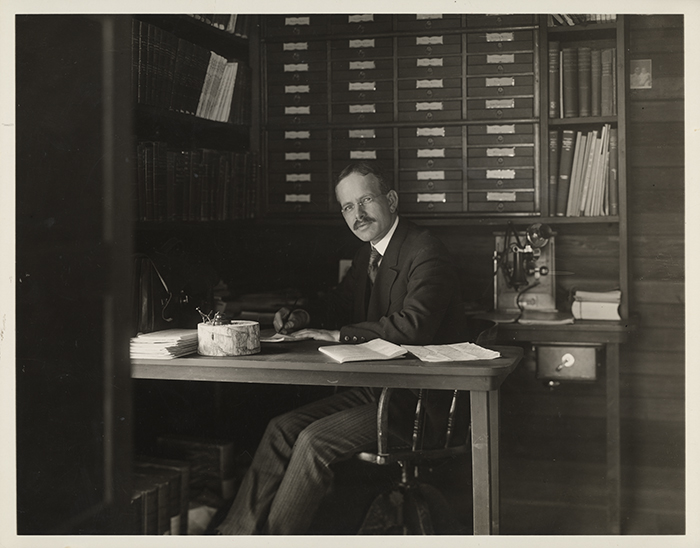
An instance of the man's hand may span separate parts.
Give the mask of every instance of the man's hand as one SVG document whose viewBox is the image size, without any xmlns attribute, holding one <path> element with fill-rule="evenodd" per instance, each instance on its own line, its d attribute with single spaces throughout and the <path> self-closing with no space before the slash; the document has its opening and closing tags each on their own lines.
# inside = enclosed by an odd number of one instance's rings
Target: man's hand
<svg viewBox="0 0 700 548">
<path fill-rule="evenodd" d="M 287 307 L 283 307 L 274 315 L 273 324 L 275 331 L 286 335 L 294 332 L 307 326 L 310 322 L 310 317 L 307 311 L 300 309 L 296 309 L 292 311 Z"/>
<path fill-rule="evenodd" d="M 303 329 L 293 334 L 294 337 L 309 337 L 315 340 L 324 341 L 330 341 L 339 342 L 340 336 L 340 330 L 334 330 L 332 331 L 328 330 L 307 328 L 309 329 Z"/>
</svg>

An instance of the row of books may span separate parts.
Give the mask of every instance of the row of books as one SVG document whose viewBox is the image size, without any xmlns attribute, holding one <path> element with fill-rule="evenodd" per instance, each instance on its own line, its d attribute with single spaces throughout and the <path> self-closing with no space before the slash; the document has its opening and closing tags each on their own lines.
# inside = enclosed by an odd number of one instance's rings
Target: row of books
<svg viewBox="0 0 700 548">
<path fill-rule="evenodd" d="M 550 14 L 548 17 L 548 26 L 552 27 L 557 26 L 571 26 L 600 23 L 610 23 L 616 21 L 616 14 Z"/>
<path fill-rule="evenodd" d="M 251 16 L 236 14 L 190 14 L 191 17 L 228 33 L 244 38 L 248 38 L 252 19 Z"/>
<path fill-rule="evenodd" d="M 253 153 L 205 149 L 183 150 L 170 148 L 167 143 L 159 141 L 140 141 L 137 146 L 136 207 L 137 219 L 143 221 L 221 221 L 254 217 L 256 192 L 257 162 Z"/>
<path fill-rule="evenodd" d="M 611 116 L 616 114 L 617 104 L 615 89 L 617 84 L 616 48 L 567 47 L 561 48 L 559 41 L 550 41 L 548 52 L 548 68 L 549 118 L 556 118 L 603 116 Z"/>
<path fill-rule="evenodd" d="M 618 215 L 618 142 L 617 129 L 605 124 L 601 130 L 582 131 L 566 130 L 549 130 L 549 194 L 550 206 L 555 203 L 554 214 L 567 217 Z"/>
<path fill-rule="evenodd" d="M 572 314 L 575 319 L 584 320 L 620 320 L 619 308 L 621 301 L 621 290 L 597 291 L 573 290 Z"/>
<path fill-rule="evenodd" d="M 237 60 L 229 60 L 214 52 L 180 38 L 154 25 L 133 18 L 132 31 L 132 77 L 135 100 L 140 103 L 221 122 L 245 125 L 250 124 L 250 68 L 244 63 Z"/>
</svg>

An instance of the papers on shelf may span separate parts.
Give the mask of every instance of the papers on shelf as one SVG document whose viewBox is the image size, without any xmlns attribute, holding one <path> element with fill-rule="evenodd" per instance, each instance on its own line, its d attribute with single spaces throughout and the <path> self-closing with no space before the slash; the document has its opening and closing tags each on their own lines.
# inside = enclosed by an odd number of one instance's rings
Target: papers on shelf
<svg viewBox="0 0 700 548">
<path fill-rule="evenodd" d="M 439 345 L 418 346 L 410 345 L 402 345 L 402 347 L 410 352 L 422 361 L 428 362 L 469 361 L 487 359 L 492 359 L 500 357 L 500 352 L 487 349 L 473 343 L 467 342 L 462 343 Z"/>
<path fill-rule="evenodd" d="M 529 309 L 525 309 L 517 322 L 524 325 L 559 325 L 574 324 L 574 318 L 571 313 L 559 311 L 545 311 Z"/>
<path fill-rule="evenodd" d="M 387 360 L 397 358 L 407 353 L 406 349 L 382 339 L 374 339 L 369 342 L 355 345 L 331 345 L 319 347 L 320 351 L 340 363 L 355 361 Z"/>
<path fill-rule="evenodd" d="M 197 329 L 169 329 L 145 334 L 140 334 L 130 340 L 130 358 L 157 359 L 172 359 L 197 352 L 198 340 Z"/>
</svg>

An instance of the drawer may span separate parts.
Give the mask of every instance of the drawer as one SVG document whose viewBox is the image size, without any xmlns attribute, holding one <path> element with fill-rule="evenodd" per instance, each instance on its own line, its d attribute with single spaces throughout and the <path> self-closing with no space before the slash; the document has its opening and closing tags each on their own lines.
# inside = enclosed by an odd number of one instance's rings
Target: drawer
<svg viewBox="0 0 700 548">
<path fill-rule="evenodd" d="M 285 195 L 269 195 L 267 206 L 267 212 L 275 214 L 283 214 L 306 215 L 320 214 L 329 212 L 328 195 L 323 196 L 319 195 L 303 194 L 294 194 L 290 193 Z"/>
<path fill-rule="evenodd" d="M 469 190 L 483 190 L 488 191 L 511 190 L 529 190 L 534 189 L 534 179 L 494 179 L 489 180 L 479 179 L 469 179 L 468 184 Z"/>
<path fill-rule="evenodd" d="M 534 178 L 534 169 L 530 167 L 502 168 L 473 168 L 468 165 L 467 174 L 468 180 L 470 181 L 519 181 L 526 180 L 531 182 Z"/>
<path fill-rule="evenodd" d="M 271 105 L 268 109 L 268 123 L 275 125 L 281 125 L 289 128 L 306 124 L 323 123 L 327 122 L 327 110 L 326 105 L 320 104 L 313 104 L 311 105 L 289 106 L 279 106 Z"/>
<path fill-rule="evenodd" d="M 332 107 L 333 110 L 331 115 L 333 123 L 348 123 L 369 124 L 381 122 L 389 122 L 393 121 L 393 104 L 386 102 L 384 103 L 362 103 L 334 104 Z"/>
<path fill-rule="evenodd" d="M 463 196 L 462 192 L 435 192 L 421 193 L 401 192 L 399 195 L 399 206 L 401 211 L 408 213 L 438 213 L 459 212 L 463 211 Z"/>
<path fill-rule="evenodd" d="M 393 74 L 393 60 L 388 58 L 379 58 L 381 59 L 358 60 L 333 60 L 331 65 L 333 78 L 352 79 L 356 79 L 362 81 L 375 78 L 377 74 L 384 75 L 380 78 L 391 78 Z"/>
<path fill-rule="evenodd" d="M 506 31 L 467 33 L 467 53 L 492 53 L 522 51 L 532 51 L 534 48 L 534 33 L 530 30 L 525 30 L 521 31 Z"/>
<path fill-rule="evenodd" d="M 499 147 L 471 147 L 467 148 L 468 164 L 471 167 L 485 167 L 489 168 L 510 167 L 534 167 L 534 146 L 501 146 Z"/>
<path fill-rule="evenodd" d="M 439 78 L 435 79 L 398 80 L 398 100 L 429 101 L 435 99 L 461 99 L 462 93 L 461 80 L 456 78 Z"/>
<path fill-rule="evenodd" d="M 321 71 L 315 71 L 311 72 L 307 71 L 269 71 L 268 69 L 267 76 L 268 84 L 273 85 L 277 84 L 288 85 L 324 85 L 327 80 L 327 74 L 325 70 Z"/>
<path fill-rule="evenodd" d="M 469 145 L 493 144 L 497 145 L 506 144 L 531 143 L 535 143 L 535 129 L 533 124 L 486 124 L 482 125 L 471 125 L 467 126 L 467 141 Z"/>
<path fill-rule="evenodd" d="M 514 53 L 483 54 L 469 55 L 467 56 L 468 73 L 470 76 L 479 75 L 492 75 L 526 73 L 533 73 L 534 67 L 534 53 L 519 53 Z"/>
<path fill-rule="evenodd" d="M 461 154 L 459 157 L 449 158 L 400 158 L 400 169 L 431 170 L 461 169 L 464 163 Z"/>
<path fill-rule="evenodd" d="M 290 155 L 296 153 L 288 153 L 268 152 L 268 172 L 273 172 L 286 174 L 297 173 L 314 173 L 325 172 L 327 169 L 327 153 L 320 159 L 320 153 L 314 152 L 313 156 L 308 153 L 299 153 L 305 156 L 307 154 L 314 159 L 308 160 L 291 160 L 292 156 L 286 156 L 286 154 Z M 290 182 L 297 182 L 299 178 L 291 178 L 297 180 Z"/>
<path fill-rule="evenodd" d="M 327 104 L 327 94 L 318 92 L 314 93 L 305 92 L 308 89 L 320 89 L 319 85 L 313 86 L 307 85 L 295 86 L 271 86 L 268 90 L 268 106 L 287 106 L 312 105 Z M 285 93 L 285 90 L 291 90 L 291 93 Z M 278 93 L 281 88 L 282 93 Z M 300 93 L 295 91 L 302 91 Z"/>
<path fill-rule="evenodd" d="M 371 81 L 334 81 L 331 86 L 331 94 L 333 102 L 393 101 L 393 82 L 390 80 Z"/>
<path fill-rule="evenodd" d="M 288 171 L 288 167 L 293 167 L 293 169 L 309 169 L 304 166 L 315 166 L 318 170 L 318 166 L 323 166 L 322 162 L 326 162 L 328 157 L 328 153 L 327 149 L 319 149 L 317 150 L 283 151 L 271 150 L 268 153 L 268 157 L 270 166 L 276 166 L 283 171 Z"/>
<path fill-rule="evenodd" d="M 269 42 L 265 43 L 265 49 L 268 61 L 279 61 L 283 59 L 283 56 L 289 55 L 293 57 L 296 52 L 301 55 L 307 55 L 314 59 L 326 59 L 326 42 L 315 40 L 294 39 L 282 42 Z"/>
<path fill-rule="evenodd" d="M 393 27 L 392 16 L 387 14 L 338 14 L 330 16 L 330 21 L 331 31 L 333 35 L 341 34 L 358 35 L 388 32 L 391 32 Z"/>
<path fill-rule="evenodd" d="M 315 36 L 328 33 L 328 28 L 329 19 L 327 15 L 319 14 L 313 14 L 311 15 L 268 15 L 262 18 L 264 25 L 264 32 L 266 37 L 304 37 Z"/>
<path fill-rule="evenodd" d="M 594 381 L 597 377 L 597 371 L 600 361 L 601 348 L 596 346 L 556 345 L 537 345 L 536 349 L 537 369 L 537 378 L 545 380 Z"/>
<path fill-rule="evenodd" d="M 358 147 L 356 148 L 342 149 L 340 148 L 332 150 L 332 158 L 334 163 L 339 162 L 349 163 L 353 161 L 380 161 L 384 165 L 393 162 L 393 149 L 375 149 L 367 147 L 362 148 Z"/>
<path fill-rule="evenodd" d="M 468 211 L 475 212 L 509 213 L 520 212 L 534 212 L 534 192 L 527 191 L 507 190 L 496 190 L 494 191 L 469 191 L 468 196 Z"/>
<path fill-rule="evenodd" d="M 513 26 L 527 26 L 537 24 L 537 16 L 532 14 L 513 14 L 509 15 L 497 14 L 466 14 L 466 23 L 467 27 L 473 28 L 490 27 L 497 28 Z"/>
<path fill-rule="evenodd" d="M 321 171 L 302 171 L 285 173 L 276 171 L 269 171 L 267 177 L 270 187 L 274 187 L 279 191 L 284 191 L 288 188 L 294 188 L 289 185 L 302 184 L 311 191 L 318 192 L 323 190 L 327 191 L 328 181 L 327 166 Z"/>
<path fill-rule="evenodd" d="M 412 160 L 416 159 L 422 161 L 441 159 L 462 159 L 462 151 L 461 147 L 446 148 L 444 147 L 431 147 L 421 148 L 405 147 L 401 146 L 399 150 L 399 158 L 402 160 Z"/>
<path fill-rule="evenodd" d="M 462 128 L 455 126 L 431 127 L 399 128 L 398 132 L 399 138 L 399 146 L 413 148 L 446 147 L 461 147 L 461 142 Z"/>
<path fill-rule="evenodd" d="M 290 151 L 307 150 L 327 150 L 327 132 L 324 130 L 304 130 L 300 131 L 290 130 L 273 130 L 267 132 L 267 145 L 270 150 Z"/>
<path fill-rule="evenodd" d="M 462 101 L 427 101 L 425 102 L 400 102 L 398 106 L 399 108 L 399 120 L 411 122 L 425 122 L 430 123 L 444 121 L 454 121 L 462 119 Z"/>
<path fill-rule="evenodd" d="M 315 196 L 324 195 L 328 195 L 329 189 L 328 181 L 326 176 L 324 181 L 312 183 L 306 182 L 288 182 L 280 183 L 269 179 L 269 193 L 274 194 L 311 194 Z"/>
<path fill-rule="evenodd" d="M 351 128 L 349 129 L 334 129 L 332 132 L 332 143 L 333 149 L 345 150 L 366 148 L 375 150 L 382 149 L 388 149 L 393 150 L 393 130 L 390 128 Z"/>
<path fill-rule="evenodd" d="M 450 170 L 426 170 L 422 169 L 418 170 L 414 169 L 407 169 L 403 168 L 399 173 L 399 179 L 403 185 L 406 182 L 412 182 L 427 183 L 432 181 L 435 184 L 440 184 L 443 182 L 462 181 L 462 169 Z"/>
<path fill-rule="evenodd" d="M 335 40 L 331 42 L 331 58 L 334 60 L 355 60 L 385 58 L 386 57 L 393 57 L 393 40 L 390 38 L 350 38 L 342 40 Z"/>
<path fill-rule="evenodd" d="M 412 15 L 404 14 L 397 15 L 397 31 L 402 32 L 410 32 L 429 31 L 443 29 L 452 29 L 461 27 L 461 15 L 457 14 L 416 14 Z"/>
<path fill-rule="evenodd" d="M 529 118 L 533 118 L 533 98 L 506 98 L 504 99 L 474 99 L 468 100 L 467 107 L 467 120 L 497 120 L 506 119 Z"/>
<path fill-rule="evenodd" d="M 399 190 L 402 192 L 428 193 L 435 192 L 461 192 L 463 187 L 463 183 L 461 179 L 450 179 L 452 180 L 434 181 L 431 180 L 401 181 Z"/>
<path fill-rule="evenodd" d="M 469 97 L 510 97 L 534 94 L 534 75 L 514 75 L 506 76 L 496 75 L 489 77 L 471 77 L 467 79 L 467 93 Z"/>
<path fill-rule="evenodd" d="M 398 78 L 404 78 L 426 79 L 449 78 L 457 78 L 461 77 L 463 69 L 462 58 L 458 56 L 442 56 L 444 57 L 416 58 L 405 58 L 399 59 L 398 66 Z"/>
<path fill-rule="evenodd" d="M 267 62 L 267 72 L 268 76 L 283 74 L 290 77 L 296 73 L 309 73 L 318 72 L 325 73 L 327 64 L 325 60 L 317 60 L 281 62 L 281 60 L 276 60 Z"/>
<path fill-rule="evenodd" d="M 397 43 L 397 51 L 400 58 L 411 57 L 426 57 L 446 55 L 458 55 L 462 53 L 462 37 L 458 34 L 430 34 L 432 35 L 406 36 L 399 36 Z"/>
</svg>

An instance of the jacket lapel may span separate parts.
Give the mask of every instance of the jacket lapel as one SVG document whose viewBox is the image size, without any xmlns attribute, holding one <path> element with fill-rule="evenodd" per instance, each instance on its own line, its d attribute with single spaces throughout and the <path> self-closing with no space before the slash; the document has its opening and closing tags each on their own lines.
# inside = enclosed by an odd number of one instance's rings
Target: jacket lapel
<svg viewBox="0 0 700 548">
<path fill-rule="evenodd" d="M 406 221 L 400 219 L 396 230 L 383 257 L 379 268 L 377 274 L 370 298 L 367 315 L 367 321 L 376 321 L 383 316 L 387 315 L 390 307 L 390 297 L 391 289 L 398 275 L 400 252 L 407 235 L 409 226 Z M 365 263 L 365 269 L 369 262 L 369 246 Z"/>
</svg>

